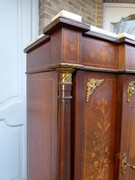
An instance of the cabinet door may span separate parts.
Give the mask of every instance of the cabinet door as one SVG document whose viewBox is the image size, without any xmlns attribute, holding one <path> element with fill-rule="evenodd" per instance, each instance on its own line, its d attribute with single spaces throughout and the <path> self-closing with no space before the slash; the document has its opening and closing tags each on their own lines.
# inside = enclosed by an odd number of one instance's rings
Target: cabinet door
<svg viewBox="0 0 135 180">
<path fill-rule="evenodd" d="M 75 131 L 75 162 L 74 169 L 75 167 L 74 176 L 74 180 L 99 180 L 103 179 L 106 180 L 110 180 L 117 179 L 115 174 L 118 173 L 114 171 L 115 161 L 115 153 L 116 155 L 115 148 L 116 134 L 115 130 L 116 122 L 116 104 L 117 95 L 116 91 L 117 87 L 117 75 L 107 73 L 91 72 L 83 72 L 79 71 L 76 73 L 76 77 L 74 81 L 76 89 L 74 90 L 75 94 L 74 96 L 75 98 L 74 103 L 75 101 L 75 125 L 74 123 Z"/>
<path fill-rule="evenodd" d="M 135 89 L 135 76 L 133 75 L 125 75 L 123 78 L 123 98 L 122 107 L 122 122 L 121 141 L 121 152 L 120 157 L 121 161 L 119 171 L 119 179 L 124 180 L 133 180 L 135 176 L 135 169 L 134 169 L 131 167 L 126 166 L 126 162 L 130 164 L 135 166 L 135 93 L 134 95 Z M 125 167 L 124 165 L 125 162 Z M 123 160 L 123 164 L 122 162 Z"/>
</svg>

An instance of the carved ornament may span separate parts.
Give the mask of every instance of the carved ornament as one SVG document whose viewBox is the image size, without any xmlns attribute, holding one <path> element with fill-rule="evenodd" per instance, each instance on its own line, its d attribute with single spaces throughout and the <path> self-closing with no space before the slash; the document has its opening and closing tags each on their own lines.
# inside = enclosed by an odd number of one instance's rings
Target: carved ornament
<svg viewBox="0 0 135 180">
<path fill-rule="evenodd" d="M 135 92 L 135 81 L 128 83 L 127 96 L 127 101 L 130 102 L 131 97 Z"/>
<path fill-rule="evenodd" d="M 90 97 L 95 89 L 96 89 L 96 87 L 100 85 L 104 80 L 105 79 L 100 79 L 90 78 L 92 79 L 88 78 L 87 87 L 86 101 L 88 102 Z"/>
<path fill-rule="evenodd" d="M 123 176 L 125 174 L 127 166 L 128 167 L 134 169 L 135 169 L 135 166 L 128 163 L 126 153 L 124 151 L 123 157 L 121 163 L 121 169 Z"/>
</svg>

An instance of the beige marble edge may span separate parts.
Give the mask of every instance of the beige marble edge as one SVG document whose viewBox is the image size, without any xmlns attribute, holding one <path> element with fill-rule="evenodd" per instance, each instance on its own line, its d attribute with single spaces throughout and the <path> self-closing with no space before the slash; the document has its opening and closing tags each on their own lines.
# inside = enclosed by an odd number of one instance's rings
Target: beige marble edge
<svg viewBox="0 0 135 180">
<path fill-rule="evenodd" d="M 29 42 L 26 48 L 30 46 L 36 42 L 40 39 L 46 35 L 42 33 L 43 34 L 41 34 L 38 36 L 33 40 Z"/>
<path fill-rule="evenodd" d="M 127 33 L 124 33 L 116 34 L 100 28 L 87 24 L 90 26 L 90 31 L 93 32 L 104 35 L 110 37 L 118 39 L 125 38 L 127 38 L 135 41 L 135 36 L 131 35 Z M 53 17 L 55 18 L 52 18 L 51 22 L 55 20 L 55 19 L 59 17 L 63 17 L 68 18 L 75 21 L 82 22 L 82 17 L 76 14 L 68 12 L 68 11 L 63 10 L 60 12 L 55 16 Z M 27 46 L 28 47 L 46 35 L 42 33 L 41 35 L 40 35 L 29 43 Z"/>
<path fill-rule="evenodd" d="M 58 17 L 62 17 L 70 19 L 75 21 L 82 22 L 82 16 L 76 14 L 63 10 L 61 11 L 55 16 L 51 19 L 51 22 L 58 18 Z"/>
<path fill-rule="evenodd" d="M 127 33 L 123 33 L 125 32 L 118 34 L 116 34 L 103 29 L 90 25 L 90 31 L 93 32 L 108 36 L 108 37 L 112 37 L 117 39 L 126 38 L 133 40 L 135 40 L 135 36 L 131 35 Z"/>
</svg>

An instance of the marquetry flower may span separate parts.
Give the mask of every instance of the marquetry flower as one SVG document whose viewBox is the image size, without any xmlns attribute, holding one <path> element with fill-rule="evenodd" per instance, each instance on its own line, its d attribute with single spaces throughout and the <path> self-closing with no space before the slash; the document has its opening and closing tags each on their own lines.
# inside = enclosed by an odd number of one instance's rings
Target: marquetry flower
<svg viewBox="0 0 135 180">
<path fill-rule="evenodd" d="M 90 57 L 93 58 L 94 58 L 95 54 L 94 56 L 94 51 L 91 51 L 90 53 Z"/>
<path fill-rule="evenodd" d="M 97 168 L 99 164 L 99 162 L 97 161 L 94 162 L 94 167 Z"/>
<path fill-rule="evenodd" d="M 99 100 L 97 100 L 97 105 L 100 106 L 101 105 L 101 101 Z"/>
<path fill-rule="evenodd" d="M 93 145 L 95 146 L 95 141 L 93 141 Z"/>
<path fill-rule="evenodd" d="M 108 58 L 109 60 L 108 55 L 106 50 L 103 50 L 101 54 L 102 60 L 102 61 L 106 61 Z"/>
<path fill-rule="evenodd" d="M 95 152 L 92 152 L 91 157 L 94 158 L 96 154 Z"/>
<path fill-rule="evenodd" d="M 108 147 L 105 147 L 105 153 L 109 152 L 108 151 Z"/>
<path fill-rule="evenodd" d="M 104 105 L 108 105 L 107 100 L 108 99 L 102 98 L 102 102 Z"/>
<path fill-rule="evenodd" d="M 70 44 L 70 51 L 73 52 L 74 52 L 76 48 L 75 47 L 73 44 Z"/>
<path fill-rule="evenodd" d="M 97 100 L 97 105 L 99 106 L 104 105 L 108 105 L 107 100 L 108 99 L 102 98 L 102 100 Z"/>
<path fill-rule="evenodd" d="M 104 174 L 100 174 L 95 178 L 98 180 L 103 180 L 104 178 Z"/>
<path fill-rule="evenodd" d="M 97 101 L 97 108 L 95 109 L 99 109 L 104 115 L 105 111 L 105 106 L 109 105 L 108 104 L 107 99 L 103 98 L 102 99 Z"/>
<path fill-rule="evenodd" d="M 105 147 L 105 152 L 108 156 L 109 154 L 109 152 L 108 147 Z"/>
<path fill-rule="evenodd" d="M 105 161 L 104 162 L 104 168 L 108 168 L 108 165 L 109 161 L 107 160 Z"/>
</svg>

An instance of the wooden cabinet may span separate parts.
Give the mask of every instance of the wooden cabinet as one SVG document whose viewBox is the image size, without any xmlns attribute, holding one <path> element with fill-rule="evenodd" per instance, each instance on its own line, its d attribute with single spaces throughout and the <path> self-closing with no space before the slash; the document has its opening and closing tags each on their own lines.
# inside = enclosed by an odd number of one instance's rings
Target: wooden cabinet
<svg viewBox="0 0 135 180">
<path fill-rule="evenodd" d="M 27 56 L 27 67 L 28 97 L 28 180 L 108 180 L 133 180 L 135 175 L 134 167 L 128 164 L 135 165 L 135 94 L 135 41 L 126 37 L 116 38 L 90 31 L 90 26 L 63 18 L 58 18 L 44 29 L 45 36 L 40 39 L 25 49 Z"/>
</svg>

